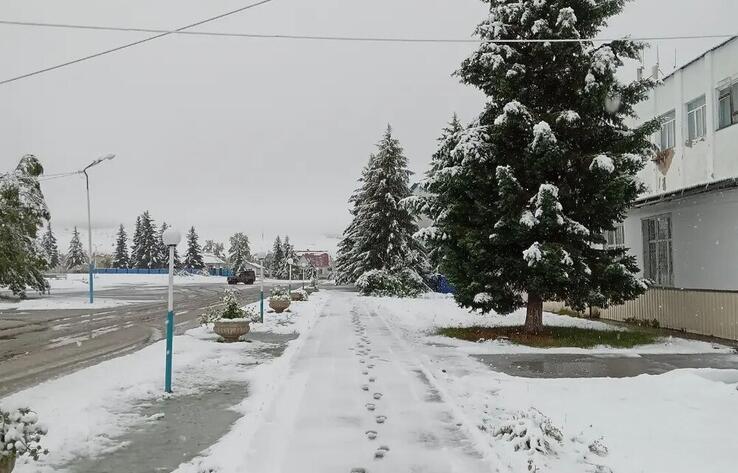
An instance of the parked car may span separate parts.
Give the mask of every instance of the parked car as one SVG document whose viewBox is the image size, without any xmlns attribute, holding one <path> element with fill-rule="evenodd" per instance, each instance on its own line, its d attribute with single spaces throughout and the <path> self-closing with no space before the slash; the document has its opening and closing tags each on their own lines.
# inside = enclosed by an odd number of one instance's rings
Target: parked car
<svg viewBox="0 0 738 473">
<path fill-rule="evenodd" d="M 256 280 L 256 273 L 252 270 L 244 270 L 235 275 L 227 277 L 228 284 L 233 285 L 240 283 L 249 284 L 247 285 L 253 284 Z"/>
</svg>

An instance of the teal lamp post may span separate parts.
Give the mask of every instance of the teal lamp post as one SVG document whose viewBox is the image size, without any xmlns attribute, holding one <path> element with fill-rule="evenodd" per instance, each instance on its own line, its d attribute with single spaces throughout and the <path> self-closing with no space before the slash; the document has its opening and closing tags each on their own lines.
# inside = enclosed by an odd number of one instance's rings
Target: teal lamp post
<svg viewBox="0 0 738 473">
<path fill-rule="evenodd" d="M 162 235 L 162 240 L 169 250 L 169 270 L 168 293 L 168 309 L 166 323 L 166 351 L 165 374 L 165 392 L 172 393 L 172 361 L 173 345 L 174 323 L 173 298 L 174 253 L 175 248 L 181 240 L 181 234 L 176 229 L 169 227 Z"/>
</svg>

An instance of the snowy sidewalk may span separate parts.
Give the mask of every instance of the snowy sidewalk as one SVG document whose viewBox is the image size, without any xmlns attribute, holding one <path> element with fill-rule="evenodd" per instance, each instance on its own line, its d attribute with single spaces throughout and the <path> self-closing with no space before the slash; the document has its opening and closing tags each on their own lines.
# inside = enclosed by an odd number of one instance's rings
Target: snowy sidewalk
<svg viewBox="0 0 738 473">
<path fill-rule="evenodd" d="M 474 473 L 492 470 L 491 465 L 474 449 L 465 432 L 414 359 L 411 351 L 391 333 L 380 317 L 369 315 L 355 294 L 331 291 L 331 297 L 301 350 L 295 356 L 283 385 L 261 417 L 259 425 L 250 436 L 238 435 L 244 450 L 232 453 L 227 465 L 217 453 L 209 458 L 219 464 L 217 471 L 267 473 L 307 471 L 324 473 L 385 472 Z M 205 462 L 198 468 L 215 465 Z"/>
</svg>

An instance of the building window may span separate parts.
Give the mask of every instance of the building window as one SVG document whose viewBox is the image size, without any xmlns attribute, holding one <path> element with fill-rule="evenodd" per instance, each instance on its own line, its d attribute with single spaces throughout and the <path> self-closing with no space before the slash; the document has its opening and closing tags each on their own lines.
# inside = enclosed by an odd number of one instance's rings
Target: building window
<svg viewBox="0 0 738 473">
<path fill-rule="evenodd" d="M 665 214 L 642 220 L 642 225 L 644 244 L 644 274 L 646 278 L 652 280 L 657 286 L 673 286 L 672 231 L 671 214 Z"/>
<path fill-rule="evenodd" d="M 718 89 L 718 128 L 721 129 L 729 126 L 738 122 L 738 82 L 735 82 L 730 85 L 722 89 Z"/>
<path fill-rule="evenodd" d="M 691 142 L 704 137 L 706 134 L 706 104 L 705 97 L 703 96 L 687 104 L 688 139 Z"/>
<path fill-rule="evenodd" d="M 622 223 L 616 225 L 614 230 L 609 230 L 605 232 L 606 248 L 613 248 L 620 249 L 625 247 L 624 231 L 624 227 Z"/>
<path fill-rule="evenodd" d="M 674 148 L 675 144 L 676 120 L 675 110 L 668 113 L 660 117 L 661 123 L 659 144 L 662 151 L 669 149 Z"/>
</svg>

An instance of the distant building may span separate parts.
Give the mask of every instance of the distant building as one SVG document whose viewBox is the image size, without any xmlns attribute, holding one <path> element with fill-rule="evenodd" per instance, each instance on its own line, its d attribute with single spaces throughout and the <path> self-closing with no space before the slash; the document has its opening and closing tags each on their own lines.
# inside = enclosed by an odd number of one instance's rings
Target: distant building
<svg viewBox="0 0 738 473">
<path fill-rule="evenodd" d="M 296 251 L 296 255 L 298 256 L 298 267 L 302 264 L 315 270 L 316 277 L 320 279 L 331 279 L 333 272 L 333 260 L 328 252 L 324 251 L 316 251 L 306 250 L 304 251 Z"/>
<path fill-rule="evenodd" d="M 230 269 L 229 265 L 221 258 L 211 253 L 203 253 L 202 257 L 205 268 L 210 274 L 220 274 L 224 270 Z"/>
</svg>

